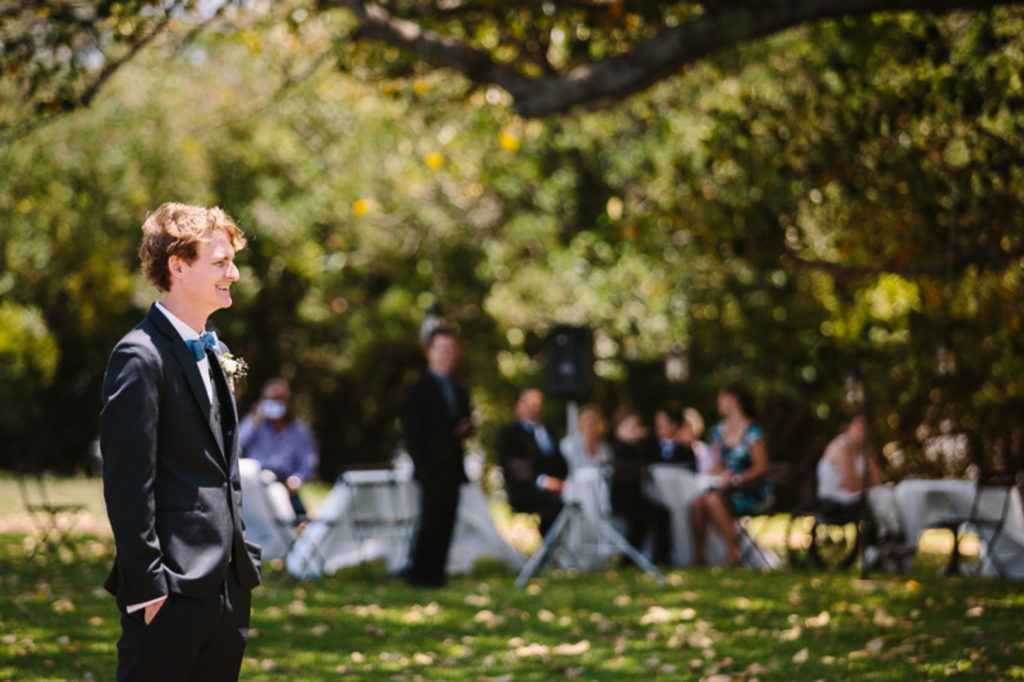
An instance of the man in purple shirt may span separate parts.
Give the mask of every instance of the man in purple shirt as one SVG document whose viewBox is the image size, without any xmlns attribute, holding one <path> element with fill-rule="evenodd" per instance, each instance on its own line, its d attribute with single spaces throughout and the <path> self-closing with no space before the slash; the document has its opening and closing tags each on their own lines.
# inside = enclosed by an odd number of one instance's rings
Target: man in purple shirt
<svg viewBox="0 0 1024 682">
<path fill-rule="evenodd" d="M 313 475 L 319 463 L 317 447 L 310 427 L 292 414 L 290 387 L 284 379 L 272 379 L 264 385 L 260 400 L 239 425 L 239 445 L 245 456 L 258 460 L 263 469 L 272 472 L 288 489 L 292 505 L 300 522 L 306 519 L 306 510 L 298 494 L 299 487 Z"/>
</svg>

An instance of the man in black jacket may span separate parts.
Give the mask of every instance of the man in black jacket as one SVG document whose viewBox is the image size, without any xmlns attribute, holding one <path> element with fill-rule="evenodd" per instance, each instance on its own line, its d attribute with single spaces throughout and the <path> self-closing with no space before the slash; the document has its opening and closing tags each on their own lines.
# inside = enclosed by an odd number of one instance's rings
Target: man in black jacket
<svg viewBox="0 0 1024 682">
<path fill-rule="evenodd" d="M 240 228 L 220 209 L 166 203 L 148 217 L 143 226 L 142 258 L 144 274 L 163 293 L 144 320 L 115 345 L 104 378 L 100 431 L 105 501 L 116 547 L 115 563 L 104 586 L 115 595 L 121 616 L 122 635 L 118 644 L 117 681 L 237 680 L 250 622 L 251 590 L 260 583 L 260 547 L 246 541 L 242 523 L 236 412 L 231 382 L 223 363 L 226 349 L 205 326 L 210 313 L 231 306 L 230 287 L 240 276 L 233 257 L 246 244 Z"/>
<path fill-rule="evenodd" d="M 461 485 L 468 480 L 463 467 L 463 442 L 473 431 L 468 391 L 451 376 L 456 358 L 456 341 L 452 330 L 439 326 L 431 332 L 426 341 L 427 370 L 406 392 L 401 414 L 405 443 L 414 463 L 416 479 L 420 485 L 421 511 L 406 576 L 410 585 L 422 587 L 440 587 L 445 584 L 447 557 L 455 523 Z"/>
<path fill-rule="evenodd" d="M 677 435 L 684 422 L 684 409 L 678 402 L 670 401 L 660 405 L 655 414 L 655 434 L 657 438 L 657 455 L 651 458 L 653 462 L 676 464 L 696 472 L 696 460 L 692 448 L 678 441 Z"/>
<path fill-rule="evenodd" d="M 543 537 L 554 522 L 562 508 L 561 492 L 567 472 L 566 463 L 559 451 L 557 441 L 541 421 L 543 406 L 543 395 L 539 389 L 528 388 L 521 391 L 516 404 L 516 421 L 503 427 L 498 434 L 498 458 L 504 472 L 507 493 L 510 505 L 515 511 L 538 514 L 540 518 L 539 529 Z"/>
</svg>

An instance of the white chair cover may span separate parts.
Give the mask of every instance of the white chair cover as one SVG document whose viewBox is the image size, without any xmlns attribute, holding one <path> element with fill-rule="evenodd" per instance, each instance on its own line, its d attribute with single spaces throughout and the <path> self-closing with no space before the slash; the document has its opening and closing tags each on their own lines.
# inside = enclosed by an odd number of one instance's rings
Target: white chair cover
<svg viewBox="0 0 1024 682">
<path fill-rule="evenodd" d="M 275 480 L 268 482 L 261 476 L 261 465 L 257 460 L 249 458 L 241 458 L 238 463 L 242 489 L 242 509 L 247 539 L 262 546 L 262 555 L 264 559 L 278 558 L 286 556 L 294 536 L 295 514 L 290 502 L 288 491 L 283 484 Z"/>
<path fill-rule="evenodd" d="M 343 567 L 379 559 L 385 560 L 389 571 L 393 572 L 405 567 L 418 513 L 419 491 L 408 470 L 369 470 L 347 472 L 327 495 L 286 558 L 286 568 L 295 578 L 306 579 L 332 573 Z M 504 562 L 514 569 L 521 567 L 524 559 L 498 534 L 482 490 L 476 483 L 462 485 L 454 533 L 449 552 L 447 571 L 453 573 L 469 571 L 478 558 L 488 556 Z"/>
</svg>

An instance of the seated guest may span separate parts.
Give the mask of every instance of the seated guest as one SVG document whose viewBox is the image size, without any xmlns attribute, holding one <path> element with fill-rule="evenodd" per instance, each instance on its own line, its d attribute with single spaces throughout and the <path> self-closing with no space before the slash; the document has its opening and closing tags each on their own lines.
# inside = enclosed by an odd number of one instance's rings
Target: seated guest
<svg viewBox="0 0 1024 682">
<path fill-rule="evenodd" d="M 679 443 L 693 450 L 697 472 L 703 474 L 709 474 L 714 467 L 715 459 L 711 447 L 706 443 L 700 440 L 704 430 L 704 420 L 696 409 L 687 407 L 683 412 L 683 422 L 678 431 L 676 438 Z"/>
<path fill-rule="evenodd" d="M 244 456 L 257 460 L 263 469 L 271 472 L 286 486 L 298 521 L 306 520 L 306 510 L 299 495 L 299 487 L 312 476 L 318 467 L 319 459 L 317 447 L 310 427 L 292 414 L 290 387 L 284 379 L 271 379 L 264 385 L 259 402 L 254 405 L 251 413 L 244 418 L 239 427 L 239 447 Z"/>
<path fill-rule="evenodd" d="M 772 501 L 771 485 L 762 479 L 768 470 L 769 460 L 762 430 L 754 423 L 755 411 L 753 400 L 744 387 L 734 384 L 720 390 L 717 401 L 718 412 L 723 419 L 711 430 L 711 445 L 716 461 L 711 473 L 720 475 L 720 486 L 704 493 L 693 502 L 691 513 L 694 565 L 705 564 L 705 542 L 708 525 L 712 526 L 725 541 L 727 549 L 725 565 L 738 565 L 741 561 L 733 522 L 735 516 L 760 513 L 769 507 Z"/>
<path fill-rule="evenodd" d="M 659 455 L 657 461 L 665 463 L 678 464 L 695 471 L 696 465 L 694 452 L 690 446 L 680 443 L 677 438 L 677 434 L 684 423 L 683 408 L 678 402 L 670 401 L 659 406 L 655 414 L 655 434 L 657 438 L 658 451 Z"/>
<path fill-rule="evenodd" d="M 560 450 L 568 469 L 568 476 L 583 468 L 601 467 L 612 460 L 612 450 L 603 439 L 606 429 L 605 421 L 598 408 L 593 405 L 584 405 L 579 411 L 577 418 L 577 430 L 560 441 Z"/>
<path fill-rule="evenodd" d="M 649 533 L 653 533 L 652 562 L 663 565 L 668 563 L 671 547 L 671 520 L 669 511 L 646 497 L 643 493 L 646 465 L 656 461 L 657 452 L 637 413 L 626 408 L 616 413 L 613 444 L 613 476 L 610 484 L 612 512 L 627 521 L 627 539 L 634 547 L 641 549 Z"/>
<path fill-rule="evenodd" d="M 561 492 L 567 472 L 567 467 L 549 431 L 541 421 L 543 406 L 543 393 L 537 388 L 526 388 L 520 394 L 515 407 L 516 421 L 503 427 L 498 433 L 497 444 L 499 463 L 503 467 L 509 503 L 513 510 L 526 513 L 537 513 L 540 517 L 540 533 L 545 535 L 562 509 Z"/>
<path fill-rule="evenodd" d="M 866 437 L 866 421 L 862 414 L 851 419 L 844 430 L 829 443 L 817 465 L 817 498 L 843 504 L 852 504 L 861 498 L 864 485 L 865 466 L 868 466 L 868 485 L 873 486 L 880 484 L 881 476 L 875 460 L 868 455 L 865 441 Z"/>
</svg>

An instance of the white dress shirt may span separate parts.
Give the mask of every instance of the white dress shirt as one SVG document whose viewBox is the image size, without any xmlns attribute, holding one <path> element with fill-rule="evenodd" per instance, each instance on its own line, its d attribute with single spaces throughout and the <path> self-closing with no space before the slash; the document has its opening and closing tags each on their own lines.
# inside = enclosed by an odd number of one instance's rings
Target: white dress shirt
<svg viewBox="0 0 1024 682">
<path fill-rule="evenodd" d="M 198 340 L 201 335 L 163 306 L 161 302 L 157 301 L 155 306 L 164 314 L 184 341 Z M 208 398 L 212 404 L 213 398 L 213 388 L 210 373 L 210 365 L 208 357 L 204 352 L 203 358 L 198 363 L 199 372 L 204 384 Z"/>
</svg>

